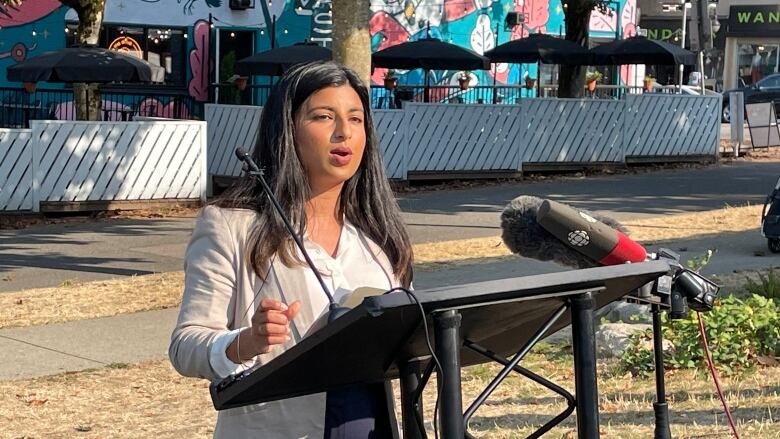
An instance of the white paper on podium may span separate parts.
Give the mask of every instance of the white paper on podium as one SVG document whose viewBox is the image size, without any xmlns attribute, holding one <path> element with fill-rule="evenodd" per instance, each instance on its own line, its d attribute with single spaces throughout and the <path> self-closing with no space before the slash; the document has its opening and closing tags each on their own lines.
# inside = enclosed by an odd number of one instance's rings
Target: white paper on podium
<svg viewBox="0 0 780 439">
<path fill-rule="evenodd" d="M 352 309 L 359 305 L 367 297 L 376 296 L 384 294 L 386 290 L 380 288 L 366 287 L 359 287 L 350 294 L 345 295 L 337 301 L 338 305 L 345 308 Z M 305 338 L 327 325 L 328 320 L 329 308 L 328 306 L 319 317 L 317 317 L 303 337 Z"/>
</svg>

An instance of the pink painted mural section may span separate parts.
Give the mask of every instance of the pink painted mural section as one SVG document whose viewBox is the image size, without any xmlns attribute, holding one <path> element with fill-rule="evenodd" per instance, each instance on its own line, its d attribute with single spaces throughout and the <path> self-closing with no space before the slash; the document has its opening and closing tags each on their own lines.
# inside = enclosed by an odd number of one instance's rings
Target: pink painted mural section
<svg viewBox="0 0 780 439">
<path fill-rule="evenodd" d="M 27 0 L 17 7 L 4 5 L 0 6 L 0 27 L 5 28 L 25 25 L 33 22 L 49 14 L 63 5 L 57 0 Z"/>
<path fill-rule="evenodd" d="M 172 101 L 165 105 L 155 98 L 147 98 L 140 103 L 136 109 L 124 104 L 118 102 L 106 100 L 102 100 L 100 120 L 111 121 L 127 121 L 132 120 L 135 116 L 168 118 L 179 119 L 189 119 L 190 115 L 189 110 L 185 104 Z M 71 100 L 54 106 L 53 115 L 56 120 L 76 120 L 76 113 L 74 104 Z"/>
<path fill-rule="evenodd" d="M 182 119 L 188 119 L 190 115 L 186 105 L 172 101 L 165 105 L 156 99 L 152 98 L 146 98 L 139 106 L 138 115 L 148 117 L 156 117 Z"/>
<path fill-rule="evenodd" d="M 193 27 L 194 48 L 190 51 L 189 58 L 192 77 L 189 83 L 189 94 L 198 101 L 204 102 L 208 100 L 208 96 L 209 74 L 211 70 L 211 64 L 209 60 L 210 40 L 210 27 L 207 21 L 199 20 Z"/>
<path fill-rule="evenodd" d="M 528 36 L 528 29 L 532 29 L 537 33 L 546 33 L 547 29 L 547 24 L 550 18 L 549 7 L 550 9 L 550 0 L 525 0 L 525 2 L 517 2 L 515 5 L 515 12 L 521 12 L 525 11 L 526 17 L 526 26 L 516 26 L 512 32 L 512 40 Z"/>
<path fill-rule="evenodd" d="M 374 14 L 371 18 L 369 23 L 372 34 L 378 34 L 382 35 L 382 42 L 378 45 L 377 51 L 408 41 L 410 37 L 409 33 L 396 18 L 384 11 L 381 11 Z M 388 69 L 380 68 L 376 68 L 372 74 L 371 80 L 375 83 L 382 83 L 385 73 Z"/>
</svg>

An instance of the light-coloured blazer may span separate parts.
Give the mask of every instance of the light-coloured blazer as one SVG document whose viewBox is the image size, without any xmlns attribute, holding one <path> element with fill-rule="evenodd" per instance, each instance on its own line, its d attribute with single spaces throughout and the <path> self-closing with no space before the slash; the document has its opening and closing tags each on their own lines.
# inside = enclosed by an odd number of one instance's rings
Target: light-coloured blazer
<svg viewBox="0 0 780 439">
<path fill-rule="evenodd" d="M 173 332 L 169 349 L 169 357 L 175 369 L 183 375 L 218 380 L 209 364 L 209 348 L 216 335 L 232 329 L 249 326 L 253 311 L 265 296 L 287 303 L 301 300 L 303 306 L 293 321 L 295 332 L 304 335 L 316 318 L 315 311 L 327 306 L 327 299 L 318 291 L 307 291 L 302 270 L 310 270 L 304 266 L 287 267 L 278 261 L 273 263 L 266 284 L 255 274 L 248 260 L 247 242 L 257 215 L 252 210 L 218 208 L 208 205 L 200 214 L 187 250 L 185 264 L 185 289 L 177 324 Z M 325 393 L 311 395 L 220 411 L 214 434 L 214 438 L 238 438 L 253 437 L 272 439 L 322 438 L 324 426 Z M 380 247 L 368 238 L 362 242 L 392 281 L 394 287 L 399 285 L 389 261 Z M 264 365 L 297 342 L 295 336 L 290 342 L 258 357 L 256 361 Z M 262 286 L 263 294 L 255 296 Z M 390 419 L 395 423 L 394 414 Z"/>
</svg>

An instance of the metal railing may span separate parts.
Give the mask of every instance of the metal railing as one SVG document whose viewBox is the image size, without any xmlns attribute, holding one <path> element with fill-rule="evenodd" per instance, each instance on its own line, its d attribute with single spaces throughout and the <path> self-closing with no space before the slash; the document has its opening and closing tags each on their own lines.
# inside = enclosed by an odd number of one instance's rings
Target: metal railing
<svg viewBox="0 0 780 439">
<path fill-rule="evenodd" d="M 136 116 L 169 118 L 176 119 L 202 119 L 202 104 L 195 101 L 185 90 L 165 92 L 151 90 L 127 91 L 109 90 L 100 90 L 101 104 L 98 120 L 124 121 L 131 120 Z M 77 120 L 73 89 L 38 89 L 30 94 L 23 89 L 9 88 L 0 88 L 0 128 L 29 128 L 29 120 Z"/>
<path fill-rule="evenodd" d="M 240 105 L 247 105 L 264 106 L 269 96 L 272 85 L 247 85 L 243 90 L 239 90 L 233 83 L 221 83 L 219 84 L 212 84 L 210 87 L 210 102 L 219 104 Z"/>
<path fill-rule="evenodd" d="M 426 100 L 426 88 L 421 85 L 399 85 L 395 90 L 388 90 L 381 86 L 371 86 L 371 93 L 372 107 L 376 109 L 399 109 L 404 101 L 442 103 L 487 104 L 517 104 L 520 100 L 537 97 L 537 93 L 544 98 L 557 98 L 558 85 L 543 85 L 537 88 L 529 89 L 524 86 L 474 86 L 464 90 L 457 86 L 428 86 L 428 96 Z M 604 85 L 599 84 L 593 92 L 585 91 L 584 98 L 593 99 L 620 99 L 628 94 L 640 94 L 644 92 L 643 86 L 626 86 Z"/>
<path fill-rule="evenodd" d="M 371 97 L 372 107 L 378 109 L 399 109 L 404 101 L 442 103 L 475 104 L 513 104 L 522 99 L 532 97 L 535 92 L 519 85 L 505 86 L 476 86 L 463 89 L 458 86 L 432 86 L 426 87 L 422 85 L 400 85 L 391 91 L 381 86 L 371 86 Z"/>
<path fill-rule="evenodd" d="M 620 99 L 624 97 L 628 94 L 641 94 L 645 92 L 642 86 L 630 86 L 602 84 L 597 84 L 595 90 L 591 91 L 585 89 L 583 97 L 589 99 Z M 547 98 L 554 98 L 558 97 L 558 84 L 554 85 L 541 85 L 542 91 L 540 96 Z"/>
</svg>

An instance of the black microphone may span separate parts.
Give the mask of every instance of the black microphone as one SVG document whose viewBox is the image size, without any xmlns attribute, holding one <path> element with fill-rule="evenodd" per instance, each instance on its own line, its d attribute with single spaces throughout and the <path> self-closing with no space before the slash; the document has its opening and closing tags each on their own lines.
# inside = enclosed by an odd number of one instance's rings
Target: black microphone
<svg viewBox="0 0 780 439">
<path fill-rule="evenodd" d="M 519 196 L 511 201 L 502 212 L 501 217 L 502 238 L 504 242 L 511 251 L 522 256 L 543 261 L 552 261 L 558 264 L 574 268 L 589 268 L 601 265 L 592 255 L 588 256 L 579 248 L 568 239 L 568 233 L 564 236 L 558 236 L 547 229 L 538 219 L 541 209 L 543 218 L 545 213 L 549 214 L 549 201 L 533 196 Z M 614 232 L 616 230 L 622 231 L 626 230 L 619 222 L 611 218 L 586 211 L 581 211 L 588 217 L 597 221 Z M 609 253 L 614 248 L 601 248 L 602 252 Z M 612 241 L 596 239 L 595 243 Z M 592 234 L 591 230 L 581 226 Z M 583 221 L 591 223 L 583 217 Z M 553 216 L 554 223 L 557 216 Z"/>
<path fill-rule="evenodd" d="M 260 183 L 265 193 L 277 212 L 280 216 L 288 232 L 302 253 L 308 265 L 314 274 L 318 281 L 329 302 L 328 321 L 329 323 L 349 311 L 349 309 L 338 305 L 335 301 L 318 270 L 308 254 L 301 239 L 295 232 L 290 222 L 278 201 L 268 185 L 264 177 L 264 171 L 257 166 L 248 153 L 244 149 L 239 147 L 235 151 L 236 156 L 248 166 L 249 175 L 256 177 Z"/>
</svg>

